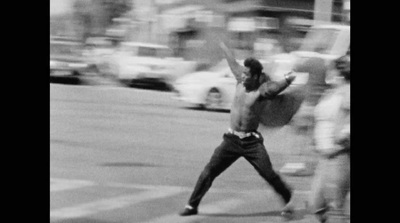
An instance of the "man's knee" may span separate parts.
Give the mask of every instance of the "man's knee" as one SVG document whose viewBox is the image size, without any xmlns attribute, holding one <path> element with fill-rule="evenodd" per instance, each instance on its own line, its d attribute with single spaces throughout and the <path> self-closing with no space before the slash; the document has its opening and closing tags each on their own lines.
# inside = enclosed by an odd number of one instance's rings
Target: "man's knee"
<svg viewBox="0 0 400 223">
<path fill-rule="evenodd" d="M 281 181 L 281 179 L 279 175 L 272 169 L 265 171 L 262 173 L 260 173 L 261 175 L 268 183 L 273 184 L 274 182 Z"/>
</svg>

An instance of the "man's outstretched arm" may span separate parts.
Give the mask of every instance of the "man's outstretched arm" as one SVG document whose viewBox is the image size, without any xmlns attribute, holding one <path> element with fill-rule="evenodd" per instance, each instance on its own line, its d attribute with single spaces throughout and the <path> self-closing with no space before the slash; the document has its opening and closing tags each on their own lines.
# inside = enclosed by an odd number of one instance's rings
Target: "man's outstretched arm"
<svg viewBox="0 0 400 223">
<path fill-rule="evenodd" d="M 285 75 L 285 79 L 278 81 L 268 81 L 262 84 L 259 89 L 261 96 L 267 99 L 270 99 L 274 97 L 280 93 L 284 90 L 293 82 L 296 77 L 291 72 Z"/>
<path fill-rule="evenodd" d="M 238 63 L 234 57 L 234 56 L 231 50 L 228 49 L 224 42 L 220 42 L 220 46 L 223 51 L 224 55 L 227 60 L 229 66 L 231 70 L 238 82 L 241 82 L 242 80 L 241 75 L 245 70 L 245 68 Z"/>
</svg>

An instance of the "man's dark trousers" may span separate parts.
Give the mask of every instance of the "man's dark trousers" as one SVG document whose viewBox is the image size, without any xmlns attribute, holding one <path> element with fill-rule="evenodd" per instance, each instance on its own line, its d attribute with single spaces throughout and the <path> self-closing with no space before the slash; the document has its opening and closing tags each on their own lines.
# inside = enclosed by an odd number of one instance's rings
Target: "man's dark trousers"
<svg viewBox="0 0 400 223">
<path fill-rule="evenodd" d="M 230 133 L 225 133 L 223 136 L 223 141 L 215 150 L 209 162 L 201 173 L 188 203 L 192 207 L 197 208 L 201 200 L 211 186 L 214 179 L 218 176 L 239 158 L 243 156 L 272 187 L 282 198 L 285 204 L 289 202 L 292 194 L 289 188 L 281 178 L 273 169 L 269 156 L 263 144 L 264 138 L 256 131 L 256 136 L 252 135 L 248 137 L 241 139 L 237 136 Z"/>
</svg>

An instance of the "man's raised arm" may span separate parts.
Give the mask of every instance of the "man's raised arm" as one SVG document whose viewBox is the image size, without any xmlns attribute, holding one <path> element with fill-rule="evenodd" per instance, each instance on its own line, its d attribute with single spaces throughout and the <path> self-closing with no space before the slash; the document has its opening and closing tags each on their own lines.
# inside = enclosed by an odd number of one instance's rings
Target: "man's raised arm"
<svg viewBox="0 0 400 223">
<path fill-rule="evenodd" d="M 273 98 L 284 90 L 293 82 L 296 77 L 291 72 L 287 74 L 285 74 L 285 79 L 278 81 L 268 81 L 262 84 L 259 89 L 260 92 L 262 97 L 269 99 Z"/>
<path fill-rule="evenodd" d="M 239 64 L 234 57 L 234 56 L 231 50 L 229 50 L 225 43 L 221 41 L 220 44 L 220 46 L 224 53 L 226 59 L 231 70 L 238 82 L 241 82 L 242 80 L 241 76 L 245 69 L 244 68 L 244 67 Z"/>
</svg>

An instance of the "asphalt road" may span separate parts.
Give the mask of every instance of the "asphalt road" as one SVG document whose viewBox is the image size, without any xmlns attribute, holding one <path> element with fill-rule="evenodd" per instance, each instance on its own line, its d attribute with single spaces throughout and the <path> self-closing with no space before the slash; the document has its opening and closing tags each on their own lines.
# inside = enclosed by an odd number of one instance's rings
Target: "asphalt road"
<svg viewBox="0 0 400 223">
<path fill-rule="evenodd" d="M 200 173 L 213 151 L 222 142 L 222 134 L 227 130 L 229 122 L 229 112 L 210 112 L 187 108 L 180 101 L 174 100 L 171 92 L 154 91 L 129 88 L 98 86 L 81 86 L 50 84 L 50 212 L 51 222 L 96 223 L 133 223 L 139 222 L 154 223 L 158 222 L 169 223 L 187 222 L 208 223 L 231 222 L 280 222 L 279 212 L 281 205 L 278 198 L 245 159 L 240 159 L 215 180 L 212 188 L 202 201 L 199 216 L 181 217 L 176 215 L 185 205 Z M 275 130 L 260 129 L 265 139 L 265 145 L 274 166 L 278 170 L 288 161 L 305 158 L 296 154 L 300 151 L 292 147 L 296 142 L 296 137 L 284 128 Z M 298 211 L 293 222 L 315 222 L 312 216 L 306 213 L 304 202 L 310 189 L 311 177 L 288 177 L 283 177 L 295 190 L 295 204 Z"/>
</svg>

